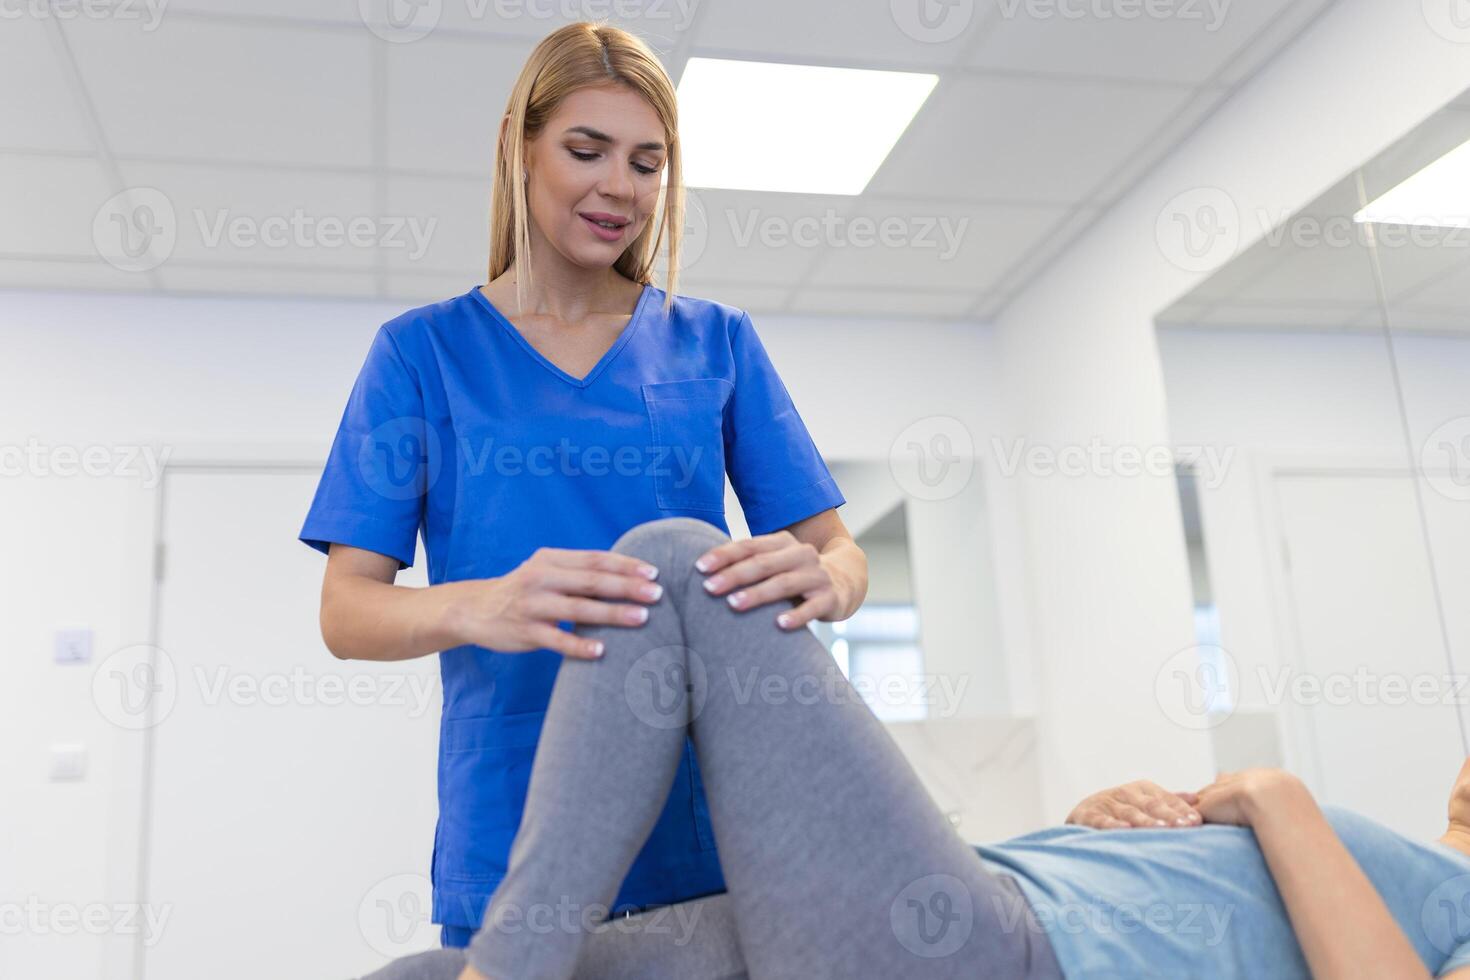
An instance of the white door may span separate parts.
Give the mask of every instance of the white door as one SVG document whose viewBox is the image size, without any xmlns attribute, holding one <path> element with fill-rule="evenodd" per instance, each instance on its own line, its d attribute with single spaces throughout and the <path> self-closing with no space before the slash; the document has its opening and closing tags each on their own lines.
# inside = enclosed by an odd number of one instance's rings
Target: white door
<svg viewBox="0 0 1470 980">
<path fill-rule="evenodd" d="M 1348 806 L 1410 836 L 1426 840 L 1444 832 L 1446 801 L 1464 756 L 1454 700 L 1468 696 L 1455 676 L 1470 668 L 1470 630 L 1462 609 L 1450 609 L 1453 670 L 1446 658 L 1412 483 L 1407 475 L 1387 473 L 1283 476 L 1277 478 L 1297 660 L 1262 680 L 1268 696 L 1280 692 L 1282 716 L 1291 726 L 1305 774 L 1321 801 Z M 1470 561 L 1463 546 L 1470 538 L 1470 508 L 1453 506 L 1426 486 L 1425 499 L 1442 592 L 1452 607 L 1470 591 Z"/>
<path fill-rule="evenodd" d="M 326 558 L 296 540 L 319 475 L 300 467 L 170 471 L 164 485 L 164 566 L 159 605 L 158 645 L 168 658 L 159 680 L 172 686 L 153 731 L 150 827 L 145 823 L 143 864 L 149 901 L 170 913 L 160 941 L 143 953 L 144 980 L 242 980 L 266 977 L 347 978 L 371 971 L 394 955 L 437 945 L 437 930 L 428 925 L 429 873 L 436 810 L 436 751 L 442 694 L 436 655 L 388 665 L 336 660 L 324 646 L 319 633 L 319 597 Z M 398 584 L 425 585 L 422 548 L 412 568 L 399 573 Z"/>
</svg>

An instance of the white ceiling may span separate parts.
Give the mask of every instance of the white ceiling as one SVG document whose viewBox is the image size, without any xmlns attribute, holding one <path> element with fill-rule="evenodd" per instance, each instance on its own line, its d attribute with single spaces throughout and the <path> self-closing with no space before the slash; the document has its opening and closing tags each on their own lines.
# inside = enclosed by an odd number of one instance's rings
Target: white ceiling
<svg viewBox="0 0 1470 980">
<path fill-rule="evenodd" d="M 1169 325 L 1226 329 L 1306 329 L 1355 332 L 1383 330 L 1386 321 L 1392 329 L 1425 333 L 1470 334 L 1470 229 L 1411 229 L 1401 226 L 1374 226 L 1372 246 L 1363 226 L 1354 225 L 1350 217 L 1362 206 L 1470 138 L 1470 96 L 1468 92 L 1363 166 L 1363 193 L 1359 192 L 1356 174 L 1351 174 L 1225 266 L 1162 315 L 1158 322 Z M 1328 229 L 1352 231 L 1337 240 L 1316 233 Z M 1384 303 L 1378 299 L 1378 280 L 1381 275 Z"/>
<path fill-rule="evenodd" d="M 331 296 L 424 302 L 460 293 L 484 281 L 493 133 L 516 73 L 535 42 L 562 21 L 529 13 L 568 5 L 532 1 L 442 0 L 436 29 L 413 43 L 386 43 L 364 25 L 357 0 L 172 0 L 152 28 L 143 3 L 130 6 L 139 19 L 23 16 L 0 30 L 0 79 L 11 93 L 0 113 L 0 287 Z M 862 195 L 855 197 L 695 190 L 707 223 L 705 248 L 682 274 L 680 289 L 755 310 L 829 314 L 983 317 L 993 314 L 1060 250 L 1334 0 L 1262 0 L 1226 6 L 1224 22 L 1028 16 L 1028 0 L 976 0 L 963 30 L 950 40 L 918 41 L 896 25 L 900 0 L 851 3 L 778 0 L 647 0 L 641 19 L 617 21 L 648 38 L 677 79 L 688 57 L 699 55 L 936 72 L 941 83 Z M 272 247 L 208 241 L 198 218 L 290 216 L 298 208 L 312 216 L 412 216 L 435 225 L 426 254 L 413 259 L 401 248 Z M 91 228 L 105 200 L 140 185 L 162 190 L 178 214 L 178 241 L 168 261 L 148 272 L 122 272 L 99 256 Z M 842 217 L 900 218 L 915 234 L 935 223 L 934 246 L 781 246 L 742 237 L 749 221 L 820 219 L 830 211 Z M 957 235 L 952 254 L 936 224 L 942 221 Z M 593 17 L 621 5 L 589 2 Z"/>
</svg>

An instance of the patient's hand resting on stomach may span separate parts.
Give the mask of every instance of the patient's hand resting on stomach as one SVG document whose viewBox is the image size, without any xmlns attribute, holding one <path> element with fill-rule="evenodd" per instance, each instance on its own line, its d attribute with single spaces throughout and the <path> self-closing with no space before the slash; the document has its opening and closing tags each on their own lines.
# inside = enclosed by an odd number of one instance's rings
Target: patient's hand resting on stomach
<svg viewBox="0 0 1470 980">
<path fill-rule="evenodd" d="M 1194 808 L 1199 799 L 1195 793 L 1187 792 L 1176 793 L 1165 790 L 1149 780 L 1138 780 L 1098 792 L 1081 801 L 1066 818 L 1066 823 L 1082 825 L 1100 829 L 1187 827 L 1199 826 L 1202 822 L 1201 813 Z"/>
<path fill-rule="evenodd" d="M 1217 774 L 1216 780 L 1195 792 L 1170 792 L 1147 780 L 1139 780 L 1101 791 L 1086 798 L 1072 810 L 1065 822 L 1101 829 L 1147 828 L 1151 829 L 1196 827 L 1208 822 L 1250 826 L 1255 815 L 1279 807 L 1288 796 L 1311 796 L 1299 779 L 1285 770 L 1263 767 Z M 1460 805 L 1470 819 L 1470 791 Z"/>
</svg>

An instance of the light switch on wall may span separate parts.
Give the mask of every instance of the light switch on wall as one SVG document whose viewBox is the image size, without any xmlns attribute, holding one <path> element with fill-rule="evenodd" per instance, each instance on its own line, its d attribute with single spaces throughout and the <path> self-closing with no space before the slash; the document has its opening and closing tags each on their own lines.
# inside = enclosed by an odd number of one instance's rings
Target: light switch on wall
<svg viewBox="0 0 1470 980">
<path fill-rule="evenodd" d="M 60 629 L 54 632 L 54 661 L 58 664 L 84 664 L 90 662 L 92 657 L 93 631 L 88 628 L 77 628 L 73 629 Z"/>
<path fill-rule="evenodd" d="M 75 743 L 53 744 L 51 748 L 50 782 L 79 781 L 85 779 L 87 764 L 87 752 L 85 744 Z"/>
</svg>

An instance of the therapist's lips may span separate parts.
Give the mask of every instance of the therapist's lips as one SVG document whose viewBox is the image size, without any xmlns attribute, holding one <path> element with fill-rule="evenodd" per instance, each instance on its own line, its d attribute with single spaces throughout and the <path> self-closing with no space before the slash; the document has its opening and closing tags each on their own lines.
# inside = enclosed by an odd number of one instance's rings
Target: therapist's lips
<svg viewBox="0 0 1470 980">
<path fill-rule="evenodd" d="M 579 213 L 579 215 L 596 236 L 605 241 L 616 241 L 623 237 L 624 230 L 628 221 L 617 216 L 594 212 L 595 213 Z M 608 228 L 599 224 L 593 219 L 620 222 L 616 228 Z"/>
</svg>

